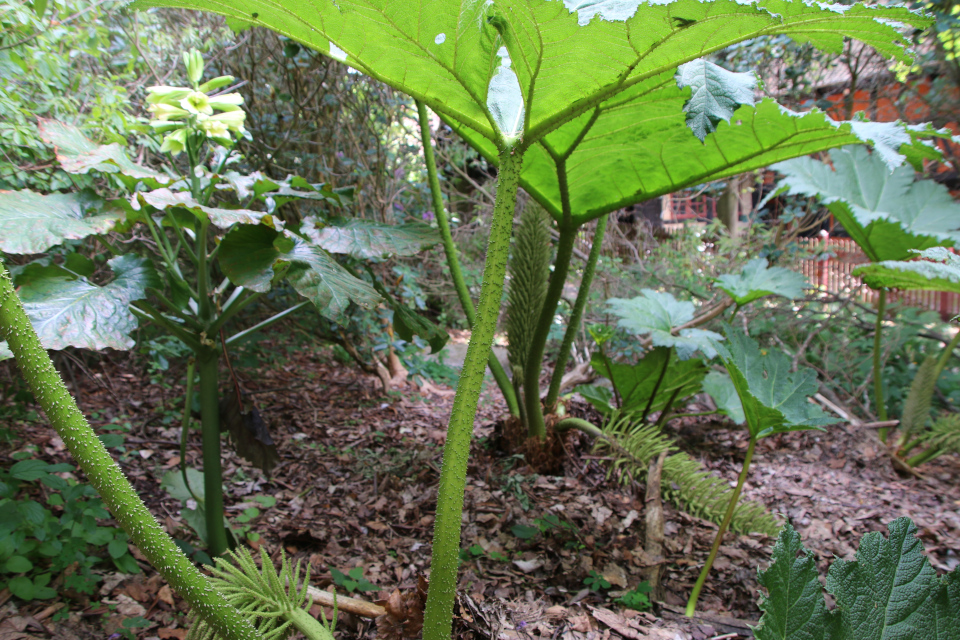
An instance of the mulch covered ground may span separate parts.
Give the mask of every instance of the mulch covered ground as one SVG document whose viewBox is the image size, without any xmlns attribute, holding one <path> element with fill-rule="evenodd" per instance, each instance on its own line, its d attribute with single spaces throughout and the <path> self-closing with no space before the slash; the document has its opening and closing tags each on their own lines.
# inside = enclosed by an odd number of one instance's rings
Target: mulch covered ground
<svg viewBox="0 0 960 640">
<path fill-rule="evenodd" d="M 647 614 L 623 609 L 612 600 L 641 582 L 645 576 L 643 487 L 624 486 L 611 479 L 586 440 L 572 439 L 562 476 L 540 476 L 495 446 L 494 427 L 504 408 L 494 386 L 481 399 L 466 493 L 458 629 L 460 637 L 605 639 L 610 637 L 695 639 L 749 637 L 747 625 L 758 620 L 756 569 L 768 562 L 772 538 L 728 534 L 699 603 L 704 618 L 691 622 L 678 615 L 707 555 L 716 527 L 666 505 L 664 603 Z M 415 593 L 418 577 L 427 573 L 441 452 L 454 392 L 436 384 L 383 393 L 379 381 L 332 359 L 327 352 L 265 344 L 273 362 L 252 369 L 234 363 L 247 391 L 251 391 L 279 446 L 281 461 L 269 478 L 227 449 L 223 461 L 229 513 L 238 514 L 257 503 L 253 496 L 272 495 L 277 501 L 249 523 L 275 558 L 281 550 L 311 565 L 312 584 L 324 589 L 334 584 L 331 572 L 361 568 L 363 578 L 382 591 L 353 594 L 371 601 L 395 591 Z M 833 557 L 851 558 L 861 536 L 904 514 L 914 518 L 934 567 L 943 572 L 960 564 L 960 459 L 946 457 L 922 467 L 923 478 L 903 477 L 894 472 L 873 431 L 838 425 L 825 433 L 799 433 L 767 438 L 759 446 L 744 495 L 789 518 L 821 562 L 822 574 Z M 84 412 L 96 412 L 95 426 L 126 420 L 134 426 L 126 441 L 132 452 L 120 463 L 157 518 L 174 537 L 197 542 L 180 516 L 182 505 L 159 488 L 161 476 L 179 466 L 179 383 L 150 384 L 128 357 L 115 354 L 90 363 L 88 372 L 75 372 Z M 142 575 L 106 574 L 97 598 L 23 604 L 0 591 L 0 640 L 28 638 L 105 638 L 116 632 L 123 617 L 144 616 L 152 626 L 136 631 L 140 638 L 184 638 L 185 606 L 144 562 Z M 675 425 L 681 445 L 733 484 L 746 450 L 746 433 L 729 424 L 701 418 Z M 43 457 L 52 462 L 70 459 L 58 437 L 43 421 L 22 427 L 21 437 L 40 445 Z M 344 614 L 338 627 L 340 639 L 377 636 L 374 621 Z M 531 537 L 518 537 L 513 529 L 552 513 L 568 525 Z M 588 590 L 583 582 L 593 570 L 612 584 L 606 595 Z M 199 431 L 192 432 L 187 463 L 199 468 Z M 67 619 L 53 623 L 54 612 L 66 605 L 72 612 Z M 12 449 L 0 450 L 0 463 L 9 465 Z"/>
</svg>

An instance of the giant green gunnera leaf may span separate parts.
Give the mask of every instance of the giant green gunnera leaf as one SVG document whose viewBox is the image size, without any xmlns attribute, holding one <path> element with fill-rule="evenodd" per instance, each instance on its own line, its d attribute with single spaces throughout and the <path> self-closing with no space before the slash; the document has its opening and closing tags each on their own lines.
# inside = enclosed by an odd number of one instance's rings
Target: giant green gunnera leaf
<svg viewBox="0 0 960 640">
<path fill-rule="evenodd" d="M 69 346 L 94 350 L 109 348 L 124 350 L 131 348 L 135 342 L 128 336 L 137 326 L 137 320 L 128 307 L 133 301 L 144 298 L 148 287 L 159 287 L 160 279 L 148 260 L 129 254 L 111 259 L 108 263 L 115 274 L 113 280 L 106 285 L 98 286 L 83 278 L 72 279 L 61 277 L 38 278 L 19 288 L 18 293 L 27 314 L 45 348 L 59 350 Z"/>
<path fill-rule="evenodd" d="M 952 246 L 960 240 L 960 204 L 953 200 L 945 186 L 930 180 L 915 180 L 915 173 L 909 165 L 903 165 L 891 171 L 886 162 L 876 153 L 871 154 L 865 147 L 856 146 L 830 151 L 832 167 L 813 158 L 800 158 L 777 164 L 773 168 L 785 175 L 781 185 L 791 193 L 819 197 L 872 261 L 901 260 L 911 257 L 911 250 L 920 250 L 939 245 Z"/>
<path fill-rule="evenodd" d="M 684 88 L 676 86 L 680 67 L 731 45 L 760 36 L 782 35 L 840 54 L 845 36 L 860 40 L 887 57 L 908 60 L 901 25 L 925 26 L 929 20 L 902 7 L 839 6 L 784 0 L 761 0 L 757 2 L 680 0 L 651 3 L 629 0 L 615 3 L 571 0 L 500 0 L 496 2 L 435 0 L 413 3 L 348 0 L 292 4 L 265 0 L 141 0 L 138 6 L 172 6 L 213 11 L 242 22 L 267 27 L 349 65 L 425 102 L 489 159 L 496 162 L 500 149 L 517 144 L 526 150 L 521 184 L 559 221 L 565 201 L 571 220 L 581 223 L 628 204 L 807 153 L 867 140 L 892 146 L 892 154 L 911 139 L 898 124 L 868 132 L 855 124 L 839 124 L 820 114 L 792 115 L 770 101 L 731 112 L 737 104 L 750 105 L 743 82 L 702 61 L 680 73 Z M 697 133 L 705 134 L 719 122 L 733 130 L 718 143 L 702 145 L 687 127 L 688 116 Z M 561 183 L 569 188 L 565 198 L 560 195 Z"/>
<path fill-rule="evenodd" d="M 817 376 L 813 370 L 804 367 L 792 372 L 792 360 L 780 350 L 762 350 L 756 342 L 738 330 L 728 327 L 726 333 L 727 342 L 723 344 L 717 343 L 716 347 L 739 397 L 743 415 L 752 438 L 761 438 L 771 434 L 797 430 L 818 429 L 838 421 L 823 413 L 818 407 L 808 402 L 808 398 L 818 392 Z"/>
</svg>

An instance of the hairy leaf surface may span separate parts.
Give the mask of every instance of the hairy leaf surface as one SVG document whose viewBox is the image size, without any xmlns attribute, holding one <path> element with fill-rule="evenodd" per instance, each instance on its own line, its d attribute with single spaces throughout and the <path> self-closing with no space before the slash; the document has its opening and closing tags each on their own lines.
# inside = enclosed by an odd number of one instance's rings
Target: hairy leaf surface
<svg viewBox="0 0 960 640">
<path fill-rule="evenodd" d="M 350 255 L 359 259 L 382 258 L 392 256 L 407 257 L 416 255 L 438 243 L 440 239 L 437 231 L 426 224 L 414 222 L 396 225 L 383 224 L 361 219 L 354 218 L 347 220 L 334 220 L 330 225 L 317 229 L 313 220 L 304 220 L 303 231 L 312 242 L 332 253 Z"/>
<path fill-rule="evenodd" d="M 815 558 L 801 545 L 799 536 L 788 523 L 781 532 L 773 552 L 772 566 L 760 573 L 759 581 L 769 592 L 760 602 L 764 613 L 755 632 L 758 640 L 896 640 L 907 639 L 954 640 L 960 636 L 960 570 L 938 577 L 923 552 L 922 542 L 916 537 L 917 528 L 909 518 L 899 518 L 888 525 L 888 538 L 876 531 L 862 537 L 855 561 L 835 560 L 827 575 L 826 588 L 837 604 L 832 611 L 825 610 L 822 588 L 817 575 Z"/>
</svg>

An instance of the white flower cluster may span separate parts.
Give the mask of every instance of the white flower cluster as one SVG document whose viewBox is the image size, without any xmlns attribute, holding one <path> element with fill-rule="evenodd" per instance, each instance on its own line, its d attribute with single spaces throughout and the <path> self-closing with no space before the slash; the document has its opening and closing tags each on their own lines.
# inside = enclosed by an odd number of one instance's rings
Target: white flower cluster
<svg viewBox="0 0 960 640">
<path fill-rule="evenodd" d="M 199 85 L 204 66 L 201 54 L 196 49 L 183 54 L 189 80 L 193 88 L 162 86 L 148 87 L 148 109 L 156 118 L 149 123 L 157 132 L 165 134 L 160 151 L 176 155 L 186 149 L 189 134 L 202 133 L 207 138 L 223 145 L 230 145 L 233 141 L 231 132 L 244 134 L 245 113 L 240 106 L 243 102 L 242 96 L 236 92 L 212 97 L 207 93 L 228 85 L 234 81 L 234 76 L 221 76 Z"/>
</svg>

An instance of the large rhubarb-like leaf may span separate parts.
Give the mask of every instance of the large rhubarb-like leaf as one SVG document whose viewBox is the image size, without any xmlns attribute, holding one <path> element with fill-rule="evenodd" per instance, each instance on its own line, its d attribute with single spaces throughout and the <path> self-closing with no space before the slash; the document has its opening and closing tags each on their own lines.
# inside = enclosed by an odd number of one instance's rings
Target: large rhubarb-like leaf
<svg viewBox="0 0 960 640">
<path fill-rule="evenodd" d="M 886 288 L 908 290 L 924 290 L 960 292 L 960 257 L 943 247 L 934 247 L 918 253 L 923 260 L 909 261 L 885 261 L 860 267 L 854 271 L 853 275 L 859 276 L 871 287 L 875 289 Z"/>
<path fill-rule="evenodd" d="M 176 192 L 166 188 L 162 188 L 147 192 L 138 194 L 138 198 L 143 202 L 161 211 L 176 208 L 183 208 L 194 214 L 198 219 L 207 218 L 215 225 L 222 228 L 226 228 L 236 224 L 253 225 L 262 223 L 272 227 L 282 225 L 281 221 L 275 219 L 268 213 L 246 209 L 229 209 L 205 206 L 196 201 L 189 193 L 180 191 Z"/>
<path fill-rule="evenodd" d="M 110 207 L 98 210 L 99 202 L 92 202 L 81 193 L 42 195 L 28 190 L 18 191 L 0 191 L 0 251 L 13 254 L 29 254 L 40 253 L 68 239 L 79 239 L 111 231 L 124 217 L 123 211 Z"/>
<path fill-rule="evenodd" d="M 885 538 L 880 532 L 872 532 L 862 538 L 854 561 L 836 560 L 829 569 L 825 587 L 836 602 L 836 608 L 827 612 L 814 557 L 802 545 L 798 534 L 788 524 L 781 532 L 774 550 L 772 566 L 760 573 L 759 581 L 769 592 L 760 602 L 764 613 L 754 633 L 758 640 L 895 640 L 906 639 L 955 640 L 960 634 L 960 569 L 939 578 L 923 552 L 922 542 L 916 537 L 917 528 L 909 518 L 899 518 L 888 525 L 889 536 Z"/>
<path fill-rule="evenodd" d="M 634 365 L 615 363 L 608 365 L 598 353 L 591 358 L 591 365 L 598 374 L 610 379 L 620 396 L 621 409 L 626 412 L 646 411 L 650 413 L 662 410 L 672 399 L 674 404 L 698 391 L 708 370 L 700 359 L 679 360 L 671 356 L 669 348 L 659 347 L 650 350 Z M 604 399 L 610 399 L 603 391 L 593 391 L 601 388 L 581 386 L 576 388 L 603 413 L 608 413 L 609 404 L 604 407 Z"/>
<path fill-rule="evenodd" d="M 130 303 L 145 297 L 147 287 L 159 287 L 160 279 L 149 261 L 127 253 L 108 262 L 116 277 L 105 286 L 97 286 L 84 278 L 72 279 L 61 277 L 38 278 L 21 287 L 18 292 L 24 307 L 45 348 L 59 350 L 70 346 L 95 350 L 110 348 L 125 350 L 135 345 L 129 335 L 138 325 L 136 317 L 129 310 Z"/>
<path fill-rule="evenodd" d="M 313 242 L 331 253 L 350 255 L 359 259 L 379 258 L 393 256 L 407 257 L 415 255 L 439 242 L 438 231 L 423 223 L 409 223 L 397 225 L 391 225 L 355 218 L 344 221 L 335 220 L 332 224 L 317 229 L 315 220 L 305 220 L 302 230 Z"/>
<path fill-rule="evenodd" d="M 259 292 L 269 291 L 278 273 L 283 273 L 295 290 L 312 302 L 323 315 L 334 320 L 339 319 L 352 302 L 364 307 L 373 307 L 380 301 L 380 297 L 370 285 L 352 275 L 341 266 L 323 249 L 297 236 L 261 225 L 242 224 L 234 228 L 223 238 L 219 251 L 219 263 L 225 275 L 235 284 Z"/>
<path fill-rule="evenodd" d="M 674 75 L 678 66 L 739 42 L 764 35 L 785 35 L 840 54 L 844 35 L 859 39 L 887 56 L 905 60 L 905 40 L 896 25 L 924 26 L 930 21 L 904 8 L 851 6 L 843 8 L 783 0 L 763 0 L 753 5 L 732 0 L 680 0 L 652 4 L 634 0 L 612 3 L 546 0 L 503 0 L 496 2 L 427 0 L 417 3 L 384 3 L 377 0 L 340 0 L 291 5 L 270 0 L 142 0 L 137 6 L 170 6 L 213 11 L 235 19 L 271 29 L 344 62 L 428 104 L 431 108 L 493 141 L 509 133 L 508 120 L 520 119 L 525 140 L 531 142 L 603 101 L 663 73 Z"/>
<path fill-rule="evenodd" d="M 803 275 L 781 267 L 769 267 L 766 258 L 757 258 L 748 262 L 739 274 L 725 274 L 716 278 L 718 288 L 724 291 L 733 299 L 736 304 L 741 306 L 763 297 L 771 295 L 780 296 L 790 299 L 794 299 L 803 295 L 803 289 L 807 283 Z"/>
<path fill-rule="evenodd" d="M 819 197 L 872 261 L 902 260 L 911 256 L 911 250 L 920 250 L 939 245 L 951 246 L 960 240 L 960 204 L 953 200 L 945 186 L 930 180 L 915 180 L 914 171 L 906 164 L 891 171 L 879 154 L 870 154 L 865 147 L 856 146 L 832 151 L 830 155 L 833 167 L 812 158 L 800 158 L 777 164 L 772 167 L 785 175 L 781 185 L 791 193 Z"/>
<path fill-rule="evenodd" d="M 580 224 L 623 207 L 695 185 L 762 168 L 787 159 L 846 145 L 870 143 L 895 165 L 906 158 L 913 160 L 936 152 L 919 142 L 926 136 L 949 137 L 949 131 L 926 128 L 916 131 L 901 123 L 836 122 L 820 112 L 792 113 L 771 100 L 737 108 L 729 122 L 723 122 L 702 142 L 690 134 L 683 109 L 690 96 L 689 89 L 679 89 L 672 74 L 664 74 L 611 99 L 546 136 L 526 151 L 520 184 L 558 220 L 563 218 L 559 175 L 564 175 L 569 195 L 569 208 L 573 221 Z M 498 159 L 496 147 L 477 133 L 446 120 L 493 165 Z"/>
<path fill-rule="evenodd" d="M 69 173 L 82 174 L 94 170 L 106 173 L 119 173 L 137 179 L 150 179 L 159 184 L 165 184 L 171 180 L 168 176 L 137 164 L 131 160 L 122 146 L 118 144 L 98 145 L 89 139 L 76 127 L 55 120 L 40 118 L 38 128 L 41 138 L 47 143 L 55 147 L 57 158 L 63 170 Z"/>
<path fill-rule="evenodd" d="M 727 342 L 723 344 L 717 343 L 716 348 L 728 372 L 739 397 L 747 425 L 752 437 L 760 438 L 776 433 L 799 430 L 818 429 L 838 421 L 823 413 L 818 407 L 808 402 L 808 398 L 818 392 L 817 376 L 813 370 L 804 367 L 792 372 L 792 360 L 785 354 L 777 350 L 761 350 L 757 342 L 738 330 L 728 327 L 726 333 Z"/>
<path fill-rule="evenodd" d="M 695 306 L 691 302 L 679 301 L 671 294 L 644 289 L 638 297 L 631 299 L 614 298 L 607 301 L 611 313 L 619 317 L 618 325 L 628 331 L 637 335 L 650 335 L 653 346 L 674 347 L 680 360 L 690 359 L 698 349 L 709 359 L 716 355 L 715 341 L 722 340 L 722 336 L 714 332 L 697 328 L 677 329 L 694 317 Z"/>
</svg>

